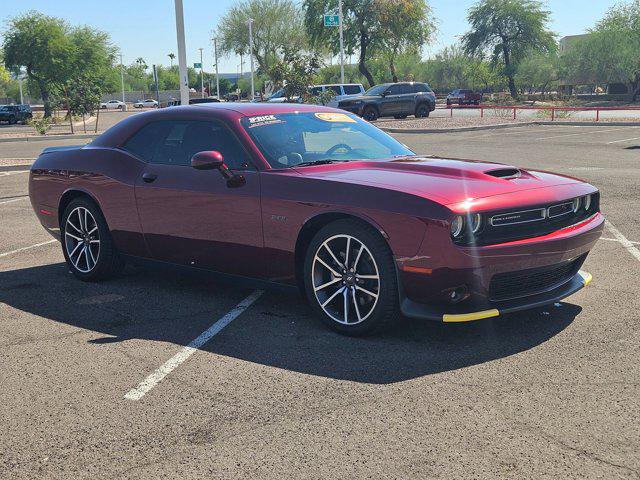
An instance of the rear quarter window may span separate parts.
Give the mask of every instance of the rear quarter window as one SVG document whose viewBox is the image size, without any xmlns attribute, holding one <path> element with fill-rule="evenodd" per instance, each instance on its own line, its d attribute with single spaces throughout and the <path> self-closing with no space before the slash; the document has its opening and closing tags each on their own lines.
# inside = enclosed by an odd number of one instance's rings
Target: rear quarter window
<svg viewBox="0 0 640 480">
<path fill-rule="evenodd" d="M 359 85 L 345 85 L 344 87 L 343 85 L 344 93 L 347 95 L 359 94 L 362 91 Z"/>
</svg>

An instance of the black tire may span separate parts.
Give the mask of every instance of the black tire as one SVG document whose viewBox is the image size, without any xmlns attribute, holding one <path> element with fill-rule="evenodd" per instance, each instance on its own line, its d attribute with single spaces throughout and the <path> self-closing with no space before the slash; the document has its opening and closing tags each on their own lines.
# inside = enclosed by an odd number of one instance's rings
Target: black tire
<svg viewBox="0 0 640 480">
<path fill-rule="evenodd" d="M 425 103 L 421 103 L 416 107 L 415 116 L 417 118 L 424 118 L 429 117 L 430 112 L 429 105 Z"/>
<path fill-rule="evenodd" d="M 370 122 L 374 121 L 378 119 L 378 113 L 377 108 L 369 106 L 371 107 L 366 107 L 363 112 L 363 118 L 368 121 Z"/>
<path fill-rule="evenodd" d="M 70 270 L 75 277 L 83 281 L 93 282 L 107 279 L 120 273 L 125 265 L 115 248 L 109 228 L 98 206 L 90 199 L 83 197 L 71 201 L 63 213 L 61 224 L 62 248 L 65 259 Z M 68 219 L 73 213 L 72 222 L 82 227 L 80 221 L 75 218 L 78 211 L 85 209 L 93 216 L 93 221 L 89 219 L 86 230 L 91 230 L 93 225 L 98 228 L 92 237 L 97 233 L 97 238 L 99 242 L 94 266 L 85 272 L 90 266 L 88 253 L 84 260 L 74 256 L 79 261 L 77 266 L 71 259 L 68 250 L 72 250 L 79 243 L 74 237 L 80 238 L 79 231 L 74 231 L 72 226 L 68 226 L 70 235 L 67 234 Z M 86 241 L 80 248 L 86 246 Z"/>
<path fill-rule="evenodd" d="M 394 118 L 397 119 L 403 119 L 407 118 L 407 115 L 405 114 L 401 114 L 403 115 L 394 115 Z"/>
<path fill-rule="evenodd" d="M 385 240 L 375 229 L 363 222 L 353 219 L 343 219 L 331 223 L 322 228 L 313 238 L 306 252 L 304 267 L 304 284 L 306 294 L 313 310 L 327 326 L 340 333 L 351 336 L 361 336 L 378 332 L 390 327 L 400 319 L 397 274 L 393 256 Z M 327 257 L 328 253 L 324 246 L 325 242 L 336 252 L 336 257 L 344 263 L 346 255 L 346 242 L 345 236 L 352 237 L 349 241 L 351 266 L 357 261 L 354 273 L 364 275 L 374 272 L 377 279 L 363 280 L 352 273 L 350 279 L 348 270 L 339 271 L 341 267 Z M 334 314 L 339 318 L 333 318 L 322 306 L 319 296 L 330 297 L 339 291 L 333 303 L 326 304 L 328 310 L 335 308 Z M 321 265 L 316 259 L 316 255 L 326 259 L 341 277 L 333 276 L 326 267 L 321 266 L 314 270 L 314 265 Z M 338 285 L 316 291 L 317 287 L 325 282 L 326 278 L 334 280 Z M 348 309 L 346 314 L 341 314 L 344 310 L 344 301 L 345 295 Z M 359 245 L 366 247 L 359 256 Z M 377 294 L 377 298 L 367 295 L 371 292 Z M 368 293 L 358 287 L 371 289 Z"/>
<path fill-rule="evenodd" d="M 8 122 L 11 125 L 13 125 L 17 123 L 17 121 L 16 117 L 12 115 L 12 116 L 9 117 Z"/>
</svg>

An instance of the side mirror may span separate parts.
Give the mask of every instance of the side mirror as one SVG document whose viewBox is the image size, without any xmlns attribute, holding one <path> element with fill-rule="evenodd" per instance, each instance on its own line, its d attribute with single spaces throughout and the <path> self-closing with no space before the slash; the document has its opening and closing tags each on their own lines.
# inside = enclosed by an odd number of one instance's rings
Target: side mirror
<svg viewBox="0 0 640 480">
<path fill-rule="evenodd" d="M 191 166 L 196 169 L 201 170 L 211 170 L 215 169 L 219 170 L 221 174 L 227 181 L 227 186 L 230 188 L 236 188 L 242 186 L 247 182 L 243 175 L 236 175 L 225 165 L 223 156 L 220 152 L 213 150 L 211 151 L 204 151 L 196 153 L 191 160 Z"/>
<path fill-rule="evenodd" d="M 201 170 L 207 170 L 220 169 L 224 164 L 224 159 L 221 153 L 217 151 L 202 151 L 197 153 L 192 157 L 191 162 L 191 166 L 196 169 Z"/>
<path fill-rule="evenodd" d="M 382 98 L 386 97 L 388 95 L 388 91 L 384 91 L 380 94 Z"/>
</svg>

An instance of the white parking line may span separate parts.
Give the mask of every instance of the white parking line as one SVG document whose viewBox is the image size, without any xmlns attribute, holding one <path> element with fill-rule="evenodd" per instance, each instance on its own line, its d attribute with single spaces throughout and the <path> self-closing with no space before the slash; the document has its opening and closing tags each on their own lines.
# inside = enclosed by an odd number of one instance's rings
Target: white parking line
<svg viewBox="0 0 640 480">
<path fill-rule="evenodd" d="M 558 135 L 546 137 L 541 137 L 535 140 L 545 140 L 559 138 L 574 136 L 593 134 L 600 133 L 606 133 L 616 131 L 633 129 L 639 127 L 624 127 L 622 128 L 609 128 L 602 130 L 594 130 L 586 132 Z"/>
<path fill-rule="evenodd" d="M 627 142 L 636 140 L 640 140 L 640 137 L 636 137 L 634 138 L 626 139 L 613 141 L 609 142 L 607 142 L 607 144 L 611 144 Z"/>
<path fill-rule="evenodd" d="M 124 398 L 128 400 L 135 401 L 139 400 L 159 383 L 170 373 L 192 355 L 201 347 L 254 303 L 264 292 L 260 290 L 256 290 L 243 300 L 205 331 L 152 373 L 134 388 L 125 394 Z"/>
<path fill-rule="evenodd" d="M 640 262 L 640 250 L 634 246 L 633 242 L 629 241 L 620 231 L 607 220 L 605 224 L 609 229 L 618 242 L 622 244 L 627 250 L 633 256 Z"/>
<path fill-rule="evenodd" d="M 30 197 L 26 196 L 24 197 L 16 198 L 8 200 L 2 201 L 0 201 L 0 205 L 16 202 L 22 200 L 28 199 Z"/>
<path fill-rule="evenodd" d="M 612 238 L 602 237 L 600 239 L 605 241 L 609 241 L 618 242 L 619 244 L 619 240 L 615 238 Z M 640 245 L 640 242 L 634 241 L 630 241 L 631 244 L 636 245 Z"/>
<path fill-rule="evenodd" d="M 0 258 L 6 257 L 11 255 L 32 249 L 46 245 L 56 242 L 58 241 L 54 239 L 48 241 L 21 248 L 14 250 L 8 252 L 0 253 Z"/>
<path fill-rule="evenodd" d="M 4 171 L 0 172 L 0 176 L 7 176 L 12 175 L 25 173 L 29 173 L 29 170 L 16 170 L 14 171 Z"/>
</svg>

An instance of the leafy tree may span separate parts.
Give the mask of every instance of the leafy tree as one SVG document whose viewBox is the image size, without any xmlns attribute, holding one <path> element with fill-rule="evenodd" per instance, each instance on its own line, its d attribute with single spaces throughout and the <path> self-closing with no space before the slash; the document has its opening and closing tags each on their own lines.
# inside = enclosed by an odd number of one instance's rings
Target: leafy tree
<svg viewBox="0 0 640 480">
<path fill-rule="evenodd" d="M 302 15 L 296 4 L 291 0 L 245 0 L 232 7 L 222 19 L 219 27 L 220 39 L 219 50 L 224 55 L 234 54 L 243 55 L 249 53 L 249 19 L 253 19 L 252 29 L 253 37 L 253 55 L 258 64 L 258 71 L 267 72 L 273 64 L 282 58 L 284 49 L 293 45 L 302 50 L 306 44 L 306 40 L 302 23 Z"/>
<path fill-rule="evenodd" d="M 612 7 L 586 38 L 572 46 L 562 57 L 563 76 L 580 78 L 589 83 L 604 83 L 625 82 L 629 86 L 634 102 L 640 95 L 640 41 L 640 0 L 635 0 L 621 4 Z"/>
<path fill-rule="evenodd" d="M 309 94 L 308 87 L 313 83 L 313 79 L 315 72 L 321 65 L 317 56 L 314 54 L 307 55 L 301 54 L 295 46 L 284 48 L 284 55 L 282 60 L 275 63 L 267 73 L 276 88 L 284 88 L 284 94 L 288 100 L 298 96 L 307 99 Z"/>
<path fill-rule="evenodd" d="M 537 0 L 481 0 L 470 8 L 467 18 L 471 26 L 471 30 L 463 36 L 463 42 L 466 52 L 472 55 L 483 54 L 491 51 L 494 61 L 500 61 L 504 66 L 504 73 L 508 80 L 509 89 L 512 97 L 517 99 L 517 91 L 515 81 L 518 63 L 528 55 L 534 53 L 550 53 L 555 51 L 557 47 L 554 34 L 547 28 L 550 21 L 550 12 L 544 9 L 541 2 Z"/>
<path fill-rule="evenodd" d="M 535 54 L 529 56 L 520 62 L 515 79 L 518 86 L 521 91 L 530 93 L 539 92 L 544 94 L 552 84 L 556 83 L 558 79 L 558 57 L 554 54 Z"/>
<path fill-rule="evenodd" d="M 88 81 L 95 87 L 104 92 L 107 88 L 105 79 L 109 74 L 116 54 L 106 34 L 88 27 L 71 27 L 63 20 L 32 11 L 11 19 L 3 43 L 4 61 L 6 68 L 13 69 L 22 66 L 26 67 L 26 72 L 30 82 L 37 86 L 45 106 L 45 117 L 51 116 L 52 104 L 55 99 L 68 98 L 70 90 L 81 79 Z"/>
<path fill-rule="evenodd" d="M 358 69 L 371 87 L 376 84 L 373 76 L 367 66 L 367 62 L 372 51 L 376 47 L 375 41 L 380 38 L 379 33 L 381 29 L 380 18 L 374 6 L 375 0 L 343 0 L 343 32 L 345 51 L 348 56 L 358 50 Z M 334 54 L 339 53 L 339 28 L 323 27 L 323 15 L 328 12 L 338 12 L 338 0 L 304 0 L 303 4 L 305 12 L 305 25 L 313 46 L 321 45 L 330 46 Z"/>
<path fill-rule="evenodd" d="M 395 60 L 401 52 L 420 52 L 423 45 L 429 41 L 435 30 L 435 25 L 431 19 L 431 9 L 425 0 L 374 0 L 373 7 L 377 13 L 380 26 L 378 33 L 380 52 L 387 58 L 393 82 L 398 82 Z"/>
</svg>

